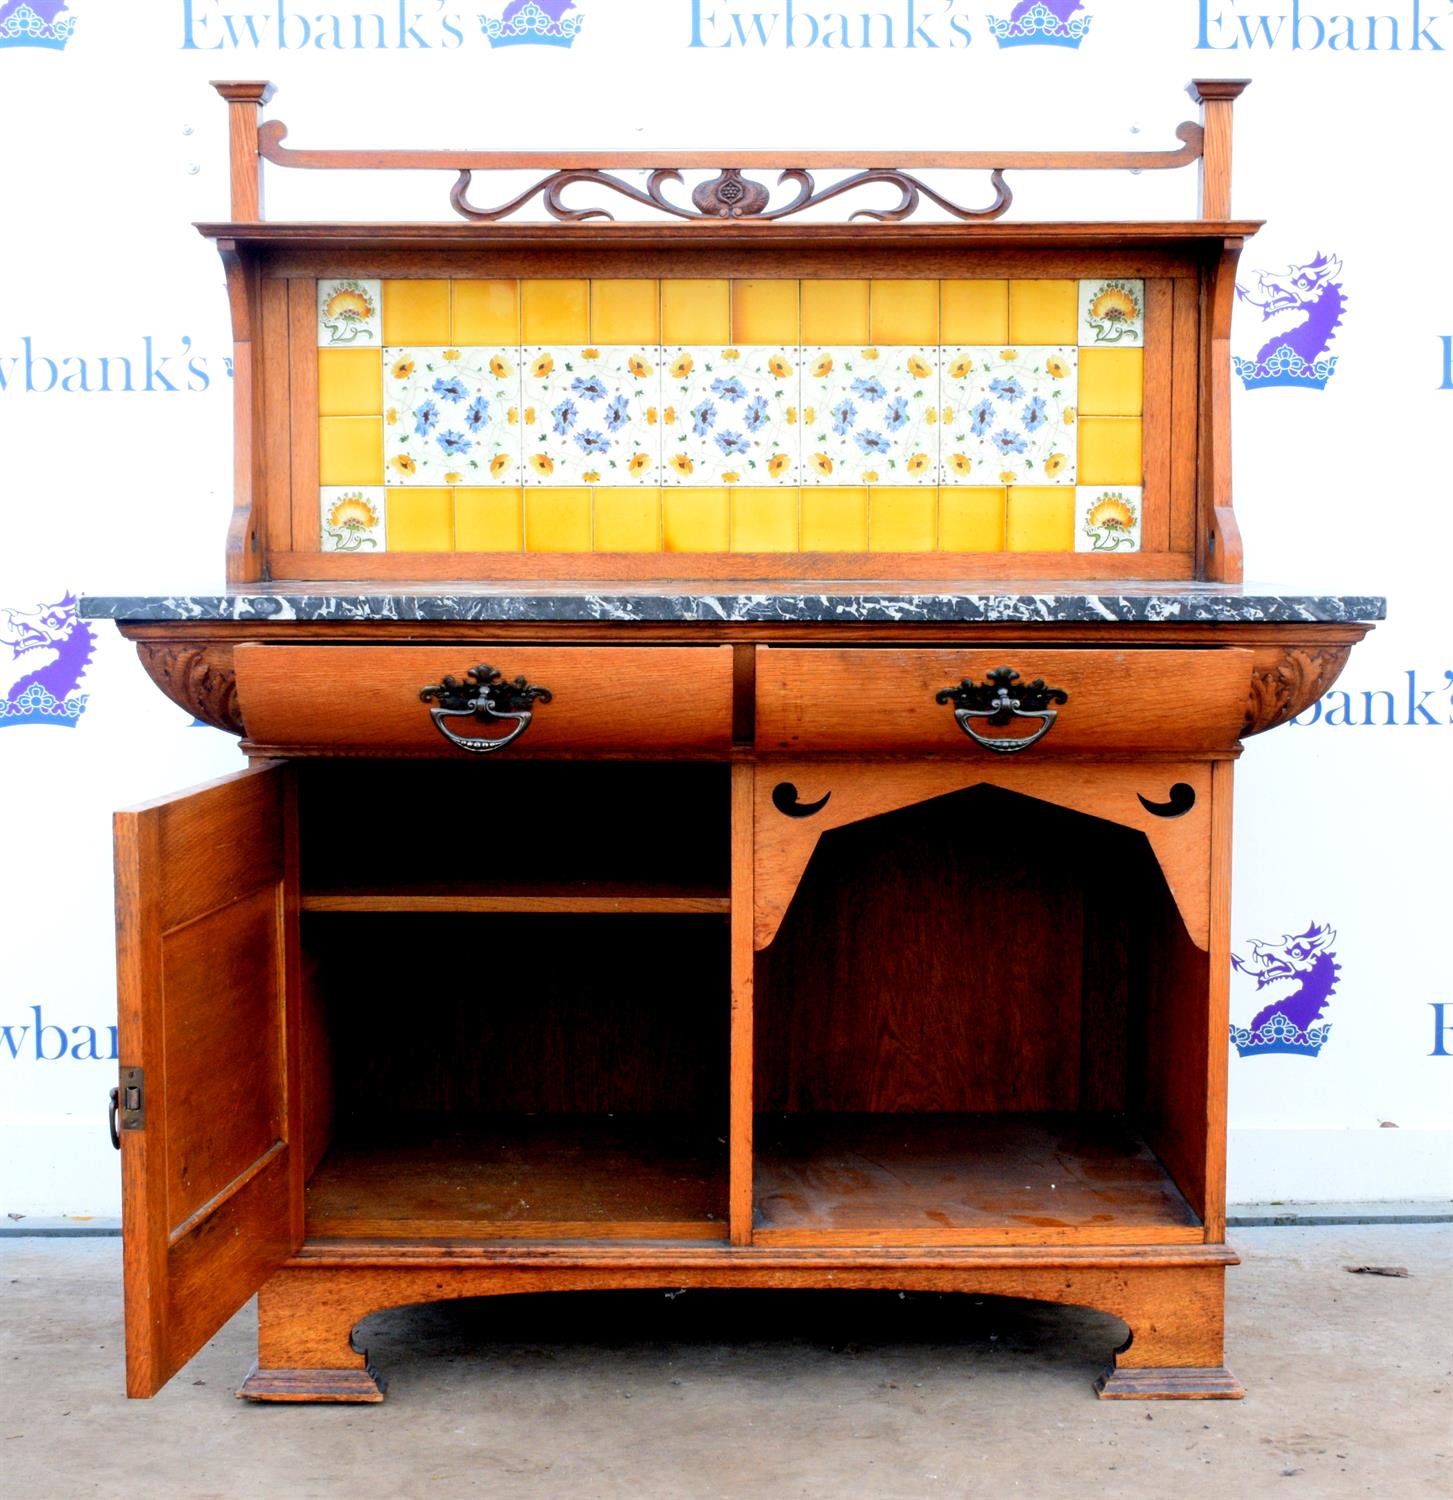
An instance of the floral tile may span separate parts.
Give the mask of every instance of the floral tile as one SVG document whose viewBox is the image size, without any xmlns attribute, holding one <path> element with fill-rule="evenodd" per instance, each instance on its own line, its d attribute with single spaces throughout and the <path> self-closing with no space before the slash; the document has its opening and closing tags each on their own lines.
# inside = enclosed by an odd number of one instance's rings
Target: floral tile
<svg viewBox="0 0 1453 1500">
<path fill-rule="evenodd" d="M 1142 488 L 1129 486 L 1080 486 L 1075 491 L 1075 551 L 1080 553 L 1093 552 L 1135 552 L 1141 549 Z"/>
<path fill-rule="evenodd" d="M 796 347 L 744 346 L 740 349 L 708 346 L 669 346 L 661 350 L 662 483 L 695 486 L 745 485 L 794 486 L 799 483 L 798 453 L 799 351 Z"/>
<path fill-rule="evenodd" d="M 381 282 L 377 280 L 332 279 L 318 281 L 318 343 L 321 347 L 381 345 Z"/>
<path fill-rule="evenodd" d="M 383 487 L 325 487 L 320 488 L 320 548 L 322 552 L 374 553 L 386 551 L 386 496 Z"/>
<path fill-rule="evenodd" d="M 514 347 L 480 347 L 452 348 L 391 346 L 384 349 L 384 428 L 385 482 L 390 485 L 514 485 L 519 483 L 520 430 L 518 420 L 520 400 L 519 351 Z"/>
<path fill-rule="evenodd" d="M 1137 279 L 1097 279 L 1079 281 L 1079 305 L 1078 344 L 1086 346 L 1101 345 L 1144 346 L 1144 282 Z"/>
<path fill-rule="evenodd" d="M 943 349 L 940 394 L 942 417 L 941 482 L 945 485 L 1074 484 L 1076 460 L 1077 349 L 1059 346 L 1025 346 L 1021 348 L 963 346 Z"/>
<path fill-rule="evenodd" d="M 936 485 L 939 443 L 938 418 L 939 350 L 925 346 L 809 346 L 802 348 L 801 393 L 802 484 L 807 485 Z"/>
<path fill-rule="evenodd" d="M 526 485 L 561 486 L 600 484 L 615 486 L 660 485 L 660 349 L 656 346 L 533 346 L 522 349 L 523 480 Z"/>
</svg>

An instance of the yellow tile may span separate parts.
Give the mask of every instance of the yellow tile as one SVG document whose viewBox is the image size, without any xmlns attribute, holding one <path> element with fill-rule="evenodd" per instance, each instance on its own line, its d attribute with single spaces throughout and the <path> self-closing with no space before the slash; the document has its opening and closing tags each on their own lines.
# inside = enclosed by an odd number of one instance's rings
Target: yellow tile
<svg viewBox="0 0 1453 1500">
<path fill-rule="evenodd" d="M 939 493 L 939 523 L 938 546 L 941 551 L 990 552 L 1004 550 L 1006 493 L 1001 487 L 942 488 Z"/>
<path fill-rule="evenodd" d="M 773 279 L 769 280 L 738 280 L 731 283 L 732 342 L 740 344 L 773 345 L 795 345 L 799 343 L 799 283 L 794 279 Z"/>
<path fill-rule="evenodd" d="M 661 281 L 661 304 L 662 342 L 666 344 L 729 344 L 731 340 L 730 283 L 725 280 L 678 280 Z"/>
<path fill-rule="evenodd" d="M 445 345 L 450 340 L 450 283 L 443 280 L 385 280 L 382 284 L 382 316 L 383 342 L 387 345 Z"/>
<path fill-rule="evenodd" d="M 597 344 L 655 345 L 660 339 L 659 284 L 653 279 L 596 279 L 591 282 L 590 303 L 590 342 Z"/>
<path fill-rule="evenodd" d="M 517 345 L 520 341 L 519 284 L 514 279 L 502 280 L 457 280 L 452 283 L 452 326 L 450 338 L 454 344 L 481 346 Z"/>
<path fill-rule="evenodd" d="M 389 552 L 446 552 L 454 549 L 453 504 L 449 489 L 409 488 L 392 489 L 387 498 L 387 539 Z"/>
<path fill-rule="evenodd" d="M 598 552 L 655 552 L 661 550 L 660 492 L 654 489 L 597 488 L 594 495 L 595 518 L 594 549 Z"/>
<path fill-rule="evenodd" d="M 523 544 L 522 515 L 522 491 L 518 489 L 493 489 L 461 488 L 454 491 L 455 505 L 455 548 L 460 551 L 495 552 L 519 552 Z"/>
<path fill-rule="evenodd" d="M 382 484 L 384 480 L 382 417 L 321 417 L 319 424 L 319 483 L 326 486 Z"/>
<path fill-rule="evenodd" d="M 862 344 L 869 342 L 869 315 L 870 297 L 869 282 L 865 280 L 804 280 L 801 284 L 801 338 L 804 345 L 825 345 Z"/>
<path fill-rule="evenodd" d="M 1085 485 L 1106 484 L 1140 484 L 1142 480 L 1142 424 L 1140 418 L 1120 417 L 1099 417 L 1080 420 L 1078 425 L 1079 437 L 1078 483 Z"/>
<path fill-rule="evenodd" d="M 1027 487 L 1015 486 L 1008 489 L 1007 520 L 1007 550 L 1015 552 L 1051 551 L 1074 551 L 1073 516 L 1075 493 L 1073 487 Z"/>
<path fill-rule="evenodd" d="M 794 489 L 735 489 L 730 494 L 732 523 L 731 548 L 732 552 L 777 552 L 798 550 L 798 491 Z"/>
<path fill-rule="evenodd" d="M 1073 345 L 1077 342 L 1078 318 L 1078 282 L 1071 280 L 1012 280 L 1010 284 L 1009 313 L 1009 342 L 1014 343 Z"/>
<path fill-rule="evenodd" d="M 729 499 L 727 489 L 682 489 L 663 490 L 665 550 L 675 552 L 726 552 L 729 548 Z"/>
<path fill-rule="evenodd" d="M 870 341 L 875 344 L 900 345 L 936 345 L 939 341 L 939 288 L 937 280 L 915 279 L 875 279 L 871 283 Z"/>
<path fill-rule="evenodd" d="M 870 505 L 870 550 L 877 552 L 908 552 L 931 551 L 935 549 L 936 489 L 926 486 L 917 488 L 885 487 L 872 490 Z"/>
<path fill-rule="evenodd" d="M 941 341 L 946 344 L 1002 344 L 1008 341 L 1008 304 L 1009 282 L 1002 280 L 945 280 L 940 283 L 941 319 Z"/>
<path fill-rule="evenodd" d="M 1079 351 L 1078 410 L 1080 415 L 1139 416 L 1143 410 L 1143 349 L 1106 349 L 1086 348 Z"/>
<path fill-rule="evenodd" d="M 376 415 L 382 413 L 382 356 L 378 348 L 325 348 L 318 351 L 318 408 L 320 416 Z"/>
<path fill-rule="evenodd" d="M 525 527 L 525 547 L 527 551 L 585 552 L 592 548 L 592 500 L 590 488 L 527 488 L 524 493 Z"/>
<path fill-rule="evenodd" d="M 801 492 L 801 550 L 823 552 L 860 552 L 868 549 L 868 491 L 863 488 L 807 488 Z"/>
<path fill-rule="evenodd" d="M 522 318 L 522 342 L 529 344 L 585 344 L 589 342 L 589 282 L 584 280 L 551 279 L 547 280 L 525 280 L 520 283 Z"/>
</svg>

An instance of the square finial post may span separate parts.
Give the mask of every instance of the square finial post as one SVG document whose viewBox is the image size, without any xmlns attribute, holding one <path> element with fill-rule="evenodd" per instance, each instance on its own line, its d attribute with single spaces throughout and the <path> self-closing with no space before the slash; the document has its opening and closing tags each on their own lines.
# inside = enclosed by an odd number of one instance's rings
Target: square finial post
<svg viewBox="0 0 1453 1500">
<path fill-rule="evenodd" d="M 1202 106 L 1203 152 L 1200 168 L 1200 218 L 1210 220 L 1223 220 L 1231 217 L 1232 115 L 1234 102 L 1251 82 L 1247 79 L 1196 79 L 1186 87 L 1191 97 Z"/>
<path fill-rule="evenodd" d="M 258 131 L 261 109 L 274 95 L 276 86 L 266 81 L 214 81 L 212 86 L 229 103 L 229 146 L 231 201 L 231 217 L 234 222 L 260 222 L 262 218 L 262 164 L 258 149 Z"/>
</svg>

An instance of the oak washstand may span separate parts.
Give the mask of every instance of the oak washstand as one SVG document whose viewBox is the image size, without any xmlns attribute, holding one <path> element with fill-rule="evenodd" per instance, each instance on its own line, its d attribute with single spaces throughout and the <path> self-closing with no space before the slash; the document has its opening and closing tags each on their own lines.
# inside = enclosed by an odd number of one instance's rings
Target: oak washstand
<svg viewBox="0 0 1453 1500">
<path fill-rule="evenodd" d="M 243 737 L 249 770 L 117 818 L 121 1078 L 113 1112 L 124 1178 L 128 1391 L 152 1395 L 252 1293 L 260 1291 L 259 1358 L 241 1393 L 260 1400 L 379 1401 L 384 1385 L 350 1335 L 376 1309 L 444 1298 L 588 1288 L 873 1288 L 976 1292 L 1088 1305 L 1123 1318 L 1130 1336 L 1096 1386 L 1103 1397 L 1237 1397 L 1223 1343 L 1225 1108 L 1232 769 L 1243 738 L 1283 722 L 1325 691 L 1383 603 L 1244 588 L 1230 489 L 1228 337 L 1237 252 L 1258 225 L 1229 218 L 1230 113 L 1241 82 L 1194 83 L 1202 114 L 1173 151 L 1126 153 L 552 153 L 299 151 L 260 118 L 268 84 L 219 83 L 231 111 L 232 222 L 200 226 L 222 253 L 236 338 L 236 504 L 223 593 L 87 600 L 87 615 L 116 618 L 158 686 L 192 714 Z M 456 224 L 263 222 L 260 161 L 300 168 L 456 168 Z M 1168 169 L 1199 162 L 1202 216 L 1185 222 L 1002 223 L 1008 168 Z M 922 168 L 992 168 L 993 203 L 965 210 L 913 175 Z M 498 209 L 478 208 L 471 172 L 544 169 L 544 178 Z M 795 217 L 842 194 L 899 194 L 867 224 Z M 639 202 L 655 221 L 623 224 L 565 206 L 563 191 Z M 539 193 L 556 222 L 504 222 Z M 790 163 L 773 190 L 750 173 Z M 938 220 L 904 222 L 929 197 Z M 716 171 L 691 190 L 679 168 Z"/>
</svg>

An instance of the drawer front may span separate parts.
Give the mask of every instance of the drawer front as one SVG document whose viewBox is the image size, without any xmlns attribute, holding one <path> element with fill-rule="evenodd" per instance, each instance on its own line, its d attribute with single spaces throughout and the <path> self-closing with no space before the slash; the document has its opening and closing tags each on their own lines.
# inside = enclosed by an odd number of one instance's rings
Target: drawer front
<svg viewBox="0 0 1453 1500">
<path fill-rule="evenodd" d="M 259 746 L 300 753 L 329 753 L 539 756 L 727 753 L 732 734 L 732 655 L 730 647 L 565 647 L 469 643 L 391 647 L 240 644 L 234 652 L 238 703 L 248 738 Z M 550 695 L 495 703 L 504 710 L 528 709 L 530 720 L 481 718 L 471 712 L 435 716 L 445 706 L 457 707 L 476 693 L 465 674 L 481 664 L 495 668 L 508 683 L 521 676 Z M 497 740 L 518 729 L 510 744 L 493 751 L 470 751 L 447 738 L 440 725 L 463 740 Z M 421 689 L 441 685 L 448 674 L 466 690 L 459 696 L 421 701 Z"/>
<path fill-rule="evenodd" d="M 1232 749 L 1246 717 L 1253 655 L 1249 650 L 1051 649 L 1012 646 L 983 649 L 785 649 L 759 647 L 756 656 L 756 748 L 763 752 L 863 752 L 966 755 L 1091 753 L 1105 751 L 1200 753 Z M 994 701 L 1003 697 L 1019 701 L 1020 712 L 994 711 Z M 938 693 L 959 688 L 966 678 L 971 690 L 941 702 Z M 1018 679 L 989 678 L 1005 666 L 1018 672 Z M 982 744 L 972 735 L 1001 742 L 997 749 Z M 1031 686 L 1038 678 L 1047 691 L 1036 696 Z M 1003 741 L 1027 742 L 1012 750 Z"/>
</svg>

